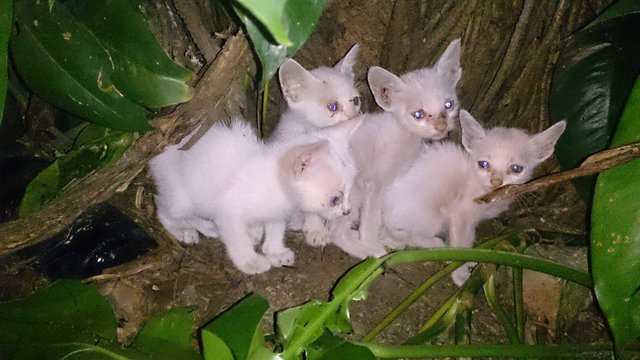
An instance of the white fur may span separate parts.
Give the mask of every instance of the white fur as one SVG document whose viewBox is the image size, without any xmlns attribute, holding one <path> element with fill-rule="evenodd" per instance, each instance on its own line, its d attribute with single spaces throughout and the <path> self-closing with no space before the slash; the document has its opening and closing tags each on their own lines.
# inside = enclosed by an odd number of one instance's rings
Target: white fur
<svg viewBox="0 0 640 360">
<path fill-rule="evenodd" d="M 538 134 L 530 135 L 519 129 L 499 127 L 486 130 L 468 113 L 462 109 L 460 116 L 465 149 L 451 142 L 436 143 L 425 146 L 412 167 L 405 173 L 397 178 L 386 190 L 384 196 L 384 222 L 389 236 L 384 240 L 387 246 L 397 249 L 408 247 L 440 247 L 445 245 L 439 235 L 448 234 L 449 246 L 468 248 L 473 245 L 476 225 L 480 222 L 498 215 L 507 209 L 513 200 L 508 199 L 487 204 L 478 204 L 473 200 L 502 185 L 523 183 L 529 180 L 535 167 L 550 156 L 557 140 L 564 130 L 565 123 L 561 122 Z M 452 274 L 455 282 L 460 286 L 469 276 L 469 267 L 462 267 Z M 489 169 L 483 169 L 478 166 L 478 161 L 488 161 Z M 521 173 L 514 173 L 511 169 L 512 165 L 522 166 Z"/>
<path fill-rule="evenodd" d="M 270 138 L 271 142 L 286 138 L 307 133 L 351 119 L 360 114 L 360 95 L 355 86 L 353 68 L 358 51 L 360 45 L 356 44 L 349 51 L 335 66 L 331 67 L 322 66 L 308 71 L 293 59 L 288 59 L 284 61 L 279 70 L 279 80 L 283 94 L 288 106 L 282 115 Z M 328 106 L 333 103 L 337 103 L 337 111 L 331 111 Z"/>
<path fill-rule="evenodd" d="M 350 217 L 341 219 L 331 225 L 331 241 L 354 257 L 379 256 L 386 252 L 383 245 L 379 240 L 379 231 L 382 220 L 382 191 L 397 176 L 406 170 L 419 153 L 424 139 L 443 139 L 453 127 L 458 116 L 459 109 L 456 86 L 461 77 L 460 56 L 460 38 L 452 41 L 434 67 L 417 70 L 398 77 L 379 67 L 370 68 L 368 76 L 369 85 L 377 103 L 386 112 L 372 115 L 363 115 L 363 124 L 355 133 L 350 143 L 352 154 L 358 170 L 351 199 L 354 210 L 360 209 L 359 213 L 355 211 Z M 358 217 L 359 221 L 358 231 L 355 230 Z M 413 117 L 416 112 L 421 116 Z"/>
<path fill-rule="evenodd" d="M 156 201 L 159 219 L 167 231 L 184 243 L 197 243 L 198 232 L 210 237 L 220 237 L 234 265 L 243 272 L 253 274 L 266 271 L 272 266 L 293 265 L 294 253 L 284 245 L 285 220 L 296 209 L 315 213 L 327 219 L 333 219 L 350 211 L 348 198 L 355 169 L 347 149 L 348 138 L 360 122 L 353 122 L 271 145 L 264 144 L 245 121 L 235 120 L 230 127 L 217 123 L 188 150 L 179 150 L 180 145 L 168 146 L 165 151 L 152 159 L 149 164 L 157 189 Z M 262 236 L 262 226 L 265 234 L 260 255 L 253 249 Z M 330 202 L 334 196 L 340 197 L 340 201 Z"/>
</svg>

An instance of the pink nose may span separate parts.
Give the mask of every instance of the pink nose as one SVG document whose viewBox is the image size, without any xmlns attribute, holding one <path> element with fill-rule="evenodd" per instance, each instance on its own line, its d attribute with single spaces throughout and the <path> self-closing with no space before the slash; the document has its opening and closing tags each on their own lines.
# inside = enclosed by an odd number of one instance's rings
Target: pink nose
<svg viewBox="0 0 640 360">
<path fill-rule="evenodd" d="M 446 130 L 447 128 L 447 124 L 445 121 L 439 120 L 434 125 L 435 129 L 440 132 L 442 132 Z"/>
<path fill-rule="evenodd" d="M 502 185 L 503 180 L 500 178 L 498 178 L 492 177 L 490 181 L 491 185 L 497 188 L 498 187 Z"/>
</svg>

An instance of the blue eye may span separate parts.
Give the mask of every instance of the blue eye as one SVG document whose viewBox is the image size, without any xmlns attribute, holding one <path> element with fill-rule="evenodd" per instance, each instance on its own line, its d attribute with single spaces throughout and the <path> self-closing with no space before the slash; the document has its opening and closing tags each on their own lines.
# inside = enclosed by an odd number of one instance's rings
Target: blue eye
<svg viewBox="0 0 640 360">
<path fill-rule="evenodd" d="M 421 109 L 415 111 L 411 114 L 414 119 L 418 120 L 424 117 L 424 111 Z"/>
<path fill-rule="evenodd" d="M 516 164 L 514 164 L 509 167 L 511 168 L 509 168 L 512 173 L 519 173 L 523 171 L 523 166 Z"/>
<path fill-rule="evenodd" d="M 490 166 L 489 162 L 484 160 L 480 161 L 477 162 L 478 166 L 483 169 L 488 169 Z"/>
<path fill-rule="evenodd" d="M 330 200 L 331 205 L 333 206 L 337 206 L 341 201 L 341 197 L 337 196 L 333 196 Z"/>
<path fill-rule="evenodd" d="M 453 107 L 454 101 L 452 100 L 447 100 L 444 105 L 445 109 L 451 109 Z"/>
<path fill-rule="evenodd" d="M 360 100 L 358 96 L 357 96 L 353 98 L 349 101 L 351 102 L 355 105 L 353 106 L 358 106 L 360 102 Z"/>
<path fill-rule="evenodd" d="M 329 103 L 327 107 L 329 111 L 334 112 L 336 112 L 337 111 L 339 106 L 337 102 L 333 102 L 335 103 Z"/>
</svg>

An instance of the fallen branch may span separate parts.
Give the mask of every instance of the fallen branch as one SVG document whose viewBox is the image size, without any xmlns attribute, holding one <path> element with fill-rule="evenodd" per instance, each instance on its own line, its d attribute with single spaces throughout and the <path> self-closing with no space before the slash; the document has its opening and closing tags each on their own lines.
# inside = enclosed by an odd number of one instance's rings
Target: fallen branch
<svg viewBox="0 0 640 360">
<path fill-rule="evenodd" d="M 231 90 L 233 86 L 241 86 L 242 80 L 253 67 L 252 57 L 245 36 L 241 34 L 229 38 L 220 54 L 207 70 L 196 86 L 193 98 L 188 102 L 179 106 L 169 115 L 153 120 L 154 129 L 145 133 L 114 163 L 93 173 L 39 211 L 23 218 L 0 225 L 0 256 L 8 254 L 39 242 L 54 235 L 67 226 L 88 207 L 107 200 L 117 191 L 122 191 L 139 174 L 144 170 L 148 161 L 164 144 L 176 142 L 201 124 L 220 120 L 220 114 L 224 114 L 237 92 Z"/>
<path fill-rule="evenodd" d="M 640 158 L 640 142 L 630 144 L 607 150 L 596 153 L 590 156 L 577 168 L 559 172 L 539 178 L 524 184 L 509 185 L 499 188 L 480 197 L 475 199 L 475 202 L 483 204 L 492 202 L 502 200 L 550 186 L 558 183 L 578 178 L 596 174 L 603 171 L 623 164 L 636 159 Z"/>
</svg>

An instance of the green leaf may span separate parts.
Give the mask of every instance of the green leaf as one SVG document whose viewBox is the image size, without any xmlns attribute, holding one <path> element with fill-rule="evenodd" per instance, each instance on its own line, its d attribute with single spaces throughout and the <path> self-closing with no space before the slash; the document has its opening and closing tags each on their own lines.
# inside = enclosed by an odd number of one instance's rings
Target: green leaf
<svg viewBox="0 0 640 360">
<path fill-rule="evenodd" d="M 59 3 L 55 3 L 51 12 L 45 2 L 36 0 L 16 1 L 15 16 L 17 23 L 17 30 L 10 42 L 11 50 L 18 72 L 33 92 L 53 104 L 89 121 L 108 127 L 131 131 L 141 131 L 149 128 L 145 109 L 135 104 L 124 97 L 113 81 L 111 74 L 114 64 L 107 51 L 98 40 Z"/>
<path fill-rule="evenodd" d="M 155 108 L 184 102 L 190 99 L 192 95 L 192 89 L 184 83 L 192 78 L 193 74 L 170 60 L 151 33 L 142 15 L 129 0 L 68 0 L 63 4 L 85 28 L 89 32 L 96 38 L 107 51 L 114 66 L 112 76 L 112 81 L 125 98 L 145 107 Z"/>
<path fill-rule="evenodd" d="M 326 330 L 319 339 L 309 346 L 306 359 L 311 360 L 372 360 L 376 358 L 368 348 L 348 342 L 343 338 L 335 336 Z"/>
<path fill-rule="evenodd" d="M 80 180 L 93 171 L 105 166 L 118 159 L 132 143 L 134 138 L 132 133 L 109 129 L 91 123 L 80 133 L 73 149 L 67 154 L 63 155 L 42 171 L 30 182 L 25 191 L 20 207 L 20 216 L 23 217 L 36 211 L 60 195 L 72 184 Z"/>
<path fill-rule="evenodd" d="M 285 20 L 283 17 L 287 0 L 273 0 L 268 2 L 252 0 L 237 0 L 238 3 L 241 4 L 245 11 L 247 11 L 252 15 L 262 24 L 266 27 L 269 32 L 277 42 L 285 46 L 292 46 L 291 42 L 288 38 L 284 24 Z"/>
<path fill-rule="evenodd" d="M 60 280 L 26 298 L 0 304 L 0 347 L 3 357 L 9 359 L 47 359 L 60 358 L 64 355 L 79 348 L 90 346 L 93 348 L 106 346 L 111 348 L 116 341 L 116 319 L 106 300 L 90 287 L 78 281 Z M 97 351 L 109 353 L 106 349 Z"/>
<path fill-rule="evenodd" d="M 567 119 L 567 128 L 555 147 L 558 159 L 563 168 L 572 168 L 577 166 L 590 154 L 603 150 L 609 146 L 634 79 L 640 69 L 640 43 L 635 35 L 640 33 L 640 2 L 633 0 L 620 0 L 590 25 L 570 38 L 558 61 L 551 85 L 549 100 L 549 116 L 552 123 Z M 585 178 L 575 182 L 582 195 L 589 198 L 593 187 L 593 178 Z"/>
<path fill-rule="evenodd" d="M 262 65 L 262 73 L 261 84 L 267 83 L 275 73 L 286 57 L 295 54 L 308 38 L 313 31 L 328 1 L 324 0 L 311 1 L 303 0 L 286 0 L 280 16 L 280 23 L 275 23 L 278 16 L 259 17 L 254 13 L 249 13 L 255 9 L 273 6 L 273 12 L 281 6 L 284 0 L 279 0 L 273 4 L 265 5 L 265 1 L 257 0 L 241 0 L 242 7 L 235 7 L 236 12 L 246 27 L 249 36 L 260 61 Z M 287 38 L 290 42 L 282 41 L 282 36 L 277 32 L 269 34 L 262 29 L 266 28 L 271 31 L 281 25 L 284 30 Z M 272 42 L 272 37 L 276 39 L 277 45 Z"/>
<path fill-rule="evenodd" d="M 11 28 L 13 11 L 12 6 L 13 0 L 0 0 L 0 125 L 2 121 L 6 96 L 8 80 L 7 66 L 8 60 L 8 44 Z"/>
<path fill-rule="evenodd" d="M 204 359 L 207 360 L 234 360 L 233 354 L 224 341 L 213 333 L 209 331 L 202 331 L 201 335 L 203 347 L 202 347 Z"/>
<path fill-rule="evenodd" d="M 636 160 L 613 169 L 607 170 L 598 176 L 592 210 L 591 261 L 595 292 L 599 303 L 606 316 L 615 341 L 615 345 L 618 353 L 640 335 L 640 184 L 640 161 Z M 611 147 L 640 141 L 640 80 L 637 79 L 622 116 Z"/>
<path fill-rule="evenodd" d="M 198 359 L 199 355 L 195 351 L 191 345 L 193 330 L 193 318 L 192 309 L 186 308 L 176 308 L 168 311 L 148 321 L 139 332 L 131 346 L 134 349 L 142 353 L 150 355 L 154 354 L 153 359 Z"/>
<path fill-rule="evenodd" d="M 204 359 L 218 359 L 216 350 L 221 350 L 224 354 L 224 349 L 220 344 L 221 340 L 231 352 L 235 360 L 246 360 L 253 357 L 252 354 L 259 354 L 258 358 L 263 359 L 272 358 L 276 359 L 276 354 L 269 352 L 264 348 L 264 339 L 262 329 L 262 319 L 268 308 L 268 303 L 262 296 L 255 294 L 251 294 L 224 312 L 205 326 L 202 330 L 204 353 L 216 355 L 216 357 L 207 357 Z"/>
</svg>

